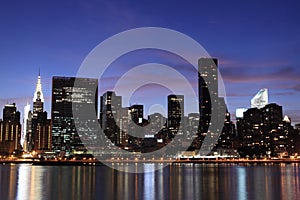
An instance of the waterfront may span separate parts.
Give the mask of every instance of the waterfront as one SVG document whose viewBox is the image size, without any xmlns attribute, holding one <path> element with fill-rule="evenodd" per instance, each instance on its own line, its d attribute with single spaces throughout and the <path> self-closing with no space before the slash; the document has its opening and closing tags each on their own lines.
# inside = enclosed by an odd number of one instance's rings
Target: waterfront
<svg viewBox="0 0 300 200">
<path fill-rule="evenodd" d="M 104 165 L 90 166 L 35 166 L 28 164 L 8 164 L 0 166 L 0 183 L 1 187 L 0 192 L 1 199 L 113 199 L 242 199 L 299 199 L 300 195 L 300 167 L 299 163 L 284 164 L 211 164 L 177 163 L 166 167 L 161 170 L 150 173 L 126 173 L 114 170 Z M 132 164 L 120 164 L 124 169 L 129 167 L 142 168 L 146 171 L 155 167 L 158 163 L 154 164 L 148 163 Z"/>
</svg>

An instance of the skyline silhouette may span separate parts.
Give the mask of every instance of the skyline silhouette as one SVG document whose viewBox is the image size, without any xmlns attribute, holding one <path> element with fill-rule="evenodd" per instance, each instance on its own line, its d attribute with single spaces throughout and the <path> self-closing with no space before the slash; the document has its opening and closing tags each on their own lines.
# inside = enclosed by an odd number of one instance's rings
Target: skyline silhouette
<svg viewBox="0 0 300 200">
<path fill-rule="evenodd" d="M 0 49 L 1 57 L 0 64 L 2 74 L 0 84 L 10 86 L 0 88 L 0 108 L 7 103 L 17 102 L 21 111 L 25 104 L 32 99 L 36 75 L 39 68 L 41 69 L 42 81 L 44 86 L 45 108 L 49 113 L 51 94 L 51 76 L 75 76 L 78 69 L 83 60 L 94 47 L 112 35 L 131 28 L 149 26 L 167 27 L 184 33 L 195 39 L 213 56 L 220 59 L 219 68 L 224 80 L 227 93 L 228 109 L 233 115 L 236 108 L 249 106 L 249 100 L 260 88 L 268 88 L 270 92 L 270 102 L 275 102 L 284 106 L 284 112 L 296 122 L 300 122 L 298 98 L 300 100 L 299 79 L 299 33 L 300 29 L 298 25 L 300 3 L 296 1 L 290 1 L 284 4 L 271 1 L 245 3 L 237 1 L 232 4 L 228 2 L 208 2 L 204 4 L 196 2 L 183 4 L 179 2 L 172 2 L 172 6 L 167 2 L 154 2 L 141 5 L 135 4 L 129 1 L 117 2 L 100 2 L 93 4 L 86 2 L 76 2 L 71 4 L 66 2 L 39 3 L 30 1 L 17 3 L 3 2 L 0 9 L 2 35 L 0 42 L 4 48 Z M 187 64 L 185 62 L 166 52 L 141 51 L 122 57 L 112 64 L 112 68 L 126 70 L 138 64 L 154 60 L 160 63 L 164 63 L 178 69 Z M 122 71 L 108 71 L 105 77 L 105 87 L 101 94 L 112 86 L 118 78 Z M 146 86 L 148 92 L 159 91 L 165 95 L 166 89 L 156 85 Z M 153 99 L 152 103 L 148 98 L 144 98 L 150 102 L 145 102 L 146 105 L 157 102 L 165 103 L 165 99 Z M 189 69 L 184 67 L 183 73 L 189 74 Z M 196 86 L 198 81 L 195 77 L 192 81 Z M 134 103 L 140 103 L 137 94 Z M 264 12 L 266 7 L 269 12 Z"/>
</svg>

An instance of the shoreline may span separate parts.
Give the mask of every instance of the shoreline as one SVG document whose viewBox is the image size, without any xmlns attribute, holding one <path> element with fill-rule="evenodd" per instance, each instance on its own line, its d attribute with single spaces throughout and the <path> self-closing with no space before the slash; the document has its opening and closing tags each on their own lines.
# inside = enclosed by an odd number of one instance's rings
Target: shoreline
<svg viewBox="0 0 300 200">
<path fill-rule="evenodd" d="M 0 160 L 0 165 L 13 164 L 21 164 L 44 165 L 55 166 L 72 165 L 80 165 L 78 166 L 85 165 L 104 165 L 104 163 L 113 164 L 125 164 L 134 163 L 139 164 L 137 163 L 144 164 L 156 163 L 183 164 L 279 164 L 284 163 L 282 164 L 300 163 L 300 159 L 287 159 L 265 160 L 254 160 L 238 159 L 226 160 L 222 160 L 218 159 L 220 160 L 58 160 L 60 161 L 54 160 Z"/>
</svg>

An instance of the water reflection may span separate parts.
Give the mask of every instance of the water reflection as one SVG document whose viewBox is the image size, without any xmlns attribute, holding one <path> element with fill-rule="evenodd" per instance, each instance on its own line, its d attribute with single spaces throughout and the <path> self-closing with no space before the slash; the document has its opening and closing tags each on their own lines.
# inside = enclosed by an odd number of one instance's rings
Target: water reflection
<svg viewBox="0 0 300 200">
<path fill-rule="evenodd" d="M 238 199 L 242 200 L 246 200 L 247 199 L 246 192 L 246 175 L 245 168 L 240 167 L 242 168 L 237 168 L 238 182 Z"/>
<path fill-rule="evenodd" d="M 299 164 L 271 165 L 251 165 L 245 166 L 235 165 L 193 164 L 179 164 L 166 167 L 159 171 L 144 173 L 126 173 L 114 170 L 106 166 L 42 166 L 20 165 L 0 165 L 0 199 L 18 199 L 22 200 L 31 199 L 120 199 L 128 200 L 135 199 L 242 199 L 299 199 L 300 195 L 300 183 Z M 120 168 L 135 168 L 138 172 L 141 168 L 146 171 L 152 170 L 156 164 L 120 164 Z"/>
<path fill-rule="evenodd" d="M 145 200 L 149 200 L 154 199 L 156 191 L 155 190 L 155 172 L 154 174 L 155 168 L 154 164 L 146 164 L 144 165 L 145 171 L 149 171 L 144 174 L 144 189 L 145 193 L 144 194 L 144 198 Z"/>
<path fill-rule="evenodd" d="M 30 182 L 31 172 L 31 166 L 29 169 L 26 165 L 22 165 L 19 167 L 18 174 L 17 192 L 17 199 L 22 199 L 26 200 L 29 199 L 30 194 L 28 194 Z"/>
</svg>

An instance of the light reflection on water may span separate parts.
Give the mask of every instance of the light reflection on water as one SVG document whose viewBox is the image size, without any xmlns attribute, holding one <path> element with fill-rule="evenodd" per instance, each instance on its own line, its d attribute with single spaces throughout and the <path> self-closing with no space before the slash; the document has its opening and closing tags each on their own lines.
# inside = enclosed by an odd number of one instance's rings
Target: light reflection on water
<svg viewBox="0 0 300 200">
<path fill-rule="evenodd" d="M 245 168 L 237 168 L 238 182 L 238 189 L 236 190 L 240 191 L 238 193 L 238 199 L 241 200 L 245 200 L 247 199 L 246 184 L 246 177 Z"/>
<path fill-rule="evenodd" d="M 299 164 L 263 165 L 249 165 L 245 166 L 237 165 L 193 164 L 181 164 L 169 166 L 159 171 L 143 173 L 126 173 L 114 170 L 106 166 L 34 166 L 22 164 L 23 165 L 0 165 L 0 199 L 16 199 L 20 200 L 35 199 L 120 199 L 124 200 L 139 199 L 143 199 L 147 200 L 154 199 L 237 199 L 241 200 L 248 199 L 300 199 L 300 179 Z M 141 168 L 147 171 L 154 169 L 156 164 L 124 164 L 119 167 L 127 168 L 132 167 Z"/>
</svg>

